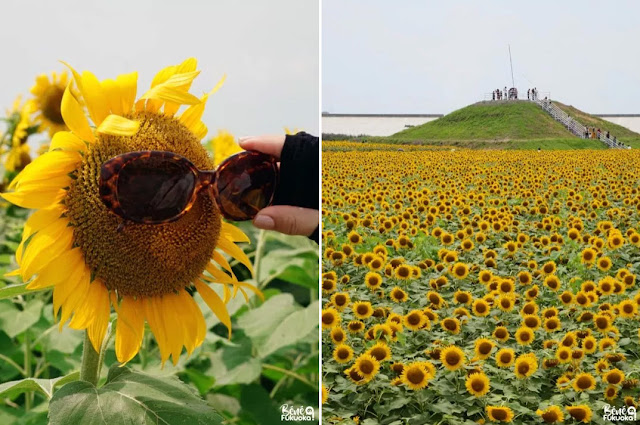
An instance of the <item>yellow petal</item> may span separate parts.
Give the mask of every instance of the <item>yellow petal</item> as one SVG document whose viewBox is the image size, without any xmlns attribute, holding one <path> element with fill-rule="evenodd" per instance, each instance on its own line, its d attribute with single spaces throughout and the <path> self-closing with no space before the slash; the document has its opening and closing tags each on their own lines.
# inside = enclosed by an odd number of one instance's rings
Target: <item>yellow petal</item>
<svg viewBox="0 0 640 425">
<path fill-rule="evenodd" d="M 63 210 L 63 205 L 57 204 L 51 207 L 35 211 L 27 220 L 24 227 L 21 241 L 15 253 L 16 257 L 16 262 L 20 265 L 22 261 L 23 247 L 27 240 L 36 232 L 49 225 L 61 217 Z"/>
<path fill-rule="evenodd" d="M 101 84 L 94 74 L 88 71 L 84 71 L 82 74 L 82 86 L 81 90 L 83 98 L 86 103 L 89 113 L 95 125 L 99 126 L 107 115 L 109 115 L 110 108 L 105 92 Z"/>
<path fill-rule="evenodd" d="M 231 322 L 229 314 L 223 301 L 215 291 L 199 279 L 195 279 L 195 285 L 196 289 L 199 293 L 205 302 L 222 323 L 229 329 L 229 338 L 231 338 Z"/>
<path fill-rule="evenodd" d="M 214 264 L 209 263 L 205 266 L 206 271 L 210 273 L 214 278 L 211 282 L 222 283 L 232 283 L 237 281 L 235 275 L 230 276 L 225 273 L 217 268 Z M 210 280 L 205 275 L 204 277 L 205 279 Z"/>
<path fill-rule="evenodd" d="M 54 318 L 57 318 L 57 315 L 61 307 L 66 301 L 80 281 L 85 275 L 87 271 L 85 267 L 79 267 L 72 270 L 67 279 L 63 280 L 54 286 L 53 295 Z"/>
<path fill-rule="evenodd" d="M 185 339 L 184 344 L 187 349 L 187 353 L 190 355 L 196 347 L 200 345 L 204 340 L 206 332 L 206 324 L 201 311 L 194 299 L 187 291 L 183 290 L 178 292 L 177 304 L 175 305 L 177 309 L 176 311 L 184 311 L 181 322 L 183 325 L 185 333 Z"/>
<path fill-rule="evenodd" d="M 221 237 L 218 241 L 217 247 L 219 248 L 232 257 L 239 261 L 247 267 L 253 276 L 253 268 L 251 262 L 245 253 L 236 245 L 232 242 L 225 239 L 226 238 Z"/>
<path fill-rule="evenodd" d="M 116 80 L 119 87 L 121 98 L 122 105 L 122 109 L 125 114 L 131 112 L 134 104 L 137 92 L 137 82 L 138 76 L 137 72 L 131 72 L 133 73 L 119 75 Z"/>
<path fill-rule="evenodd" d="M 84 140 L 93 143 L 95 140 L 93 132 L 85 115 L 82 108 L 70 91 L 70 85 L 68 85 L 63 95 L 61 106 L 61 112 L 66 125 L 79 137 Z"/>
<path fill-rule="evenodd" d="M 221 231 L 230 241 L 235 242 L 250 242 L 249 237 L 241 230 L 237 227 L 224 221 L 222 221 Z"/>
<path fill-rule="evenodd" d="M 117 310 L 118 315 L 116 329 L 115 344 L 116 356 L 119 362 L 126 363 L 132 359 L 138 352 L 142 343 L 144 332 L 144 323 L 143 306 L 140 299 L 136 300 L 131 297 L 125 296 Z"/>
<path fill-rule="evenodd" d="M 104 79 L 101 83 L 108 102 L 111 113 L 118 115 L 123 115 L 122 101 L 121 96 L 120 88 L 116 81 L 112 79 Z"/>
<path fill-rule="evenodd" d="M 69 220 L 65 219 L 59 219 L 44 228 L 35 234 L 29 242 L 23 255 L 22 262 L 20 265 L 22 274 L 23 281 L 27 281 L 36 273 L 63 253 L 70 250 L 73 237 L 73 230 L 67 226 Z"/>
<path fill-rule="evenodd" d="M 153 333 L 158 344 L 161 356 L 161 362 L 163 366 L 168 359 L 171 353 L 167 332 L 165 325 L 164 317 L 162 315 L 162 302 L 160 297 L 146 297 L 143 301 L 145 316 L 150 328 Z"/>
<path fill-rule="evenodd" d="M 166 331 L 167 338 L 171 353 L 172 361 L 174 366 L 177 365 L 182 349 L 185 338 L 184 333 L 184 328 L 182 322 L 182 312 L 178 305 L 174 302 L 177 296 L 174 294 L 166 294 L 161 297 L 161 307 L 160 314 L 162 315 Z M 180 311 L 181 315 L 178 315 L 178 311 Z"/>
<path fill-rule="evenodd" d="M 223 255 L 216 251 L 214 251 L 213 254 L 212 259 L 226 270 L 232 273 L 232 269 L 230 265 Z"/>
<path fill-rule="evenodd" d="M 158 85 L 150 90 L 141 97 L 143 99 L 151 99 L 172 102 L 180 104 L 180 105 L 185 104 L 192 105 L 197 104 L 201 101 L 195 96 L 178 88 L 162 85 Z"/>
<path fill-rule="evenodd" d="M 50 207 L 52 205 L 57 203 L 63 199 L 66 194 L 66 191 L 61 189 L 49 189 L 49 190 L 25 192 L 16 192 L 0 194 L 1 197 L 15 205 L 25 208 L 37 209 Z"/>
<path fill-rule="evenodd" d="M 14 179 L 9 188 L 19 187 L 24 182 L 31 180 L 46 180 L 50 178 L 65 175 L 69 173 L 77 168 L 82 159 L 81 155 L 77 152 L 71 151 L 52 151 L 39 156 L 26 166 Z"/>
<path fill-rule="evenodd" d="M 65 300 L 61 302 L 61 315 L 59 324 L 59 328 L 61 329 L 77 308 L 80 307 L 85 300 L 90 288 L 90 271 L 86 268 L 78 279 L 71 279 L 68 281 L 56 286 L 54 290 L 64 286 L 66 289 L 67 296 Z"/>
<path fill-rule="evenodd" d="M 82 90 L 82 78 L 78 72 L 70 65 L 63 61 L 59 61 L 63 64 L 69 68 L 72 73 L 73 76 L 77 86 L 80 91 Z"/>
<path fill-rule="evenodd" d="M 57 285 L 69 279 L 69 276 L 73 270 L 86 267 L 82 253 L 80 248 L 74 248 L 61 254 L 56 260 L 50 262 L 39 270 L 37 277 L 28 284 L 26 289 L 41 289 Z"/>
<path fill-rule="evenodd" d="M 265 300 L 264 295 L 258 288 L 246 282 L 238 282 L 233 284 L 235 285 L 233 286 L 237 286 L 241 288 L 246 288 L 252 291 L 253 292 L 263 301 Z M 246 299 L 246 295 L 245 293 L 245 297 Z"/>
<path fill-rule="evenodd" d="M 67 131 L 60 131 L 55 133 L 52 139 L 50 146 L 49 151 L 53 151 L 57 149 L 69 151 L 75 151 L 84 152 L 86 149 L 86 145 L 84 141 L 83 141 L 72 133 Z"/>
<path fill-rule="evenodd" d="M 121 136 L 130 136 L 136 134 L 139 128 L 140 124 L 138 121 L 130 120 L 118 115 L 108 115 L 100 125 L 97 130 L 100 133 Z"/>
<path fill-rule="evenodd" d="M 102 291 L 94 297 L 93 301 L 96 306 L 92 323 L 91 324 L 88 329 L 88 334 L 94 348 L 99 353 L 109 324 L 110 316 L 110 311 L 109 293 L 103 283 L 95 280 L 91 285 L 102 284 Z"/>
</svg>

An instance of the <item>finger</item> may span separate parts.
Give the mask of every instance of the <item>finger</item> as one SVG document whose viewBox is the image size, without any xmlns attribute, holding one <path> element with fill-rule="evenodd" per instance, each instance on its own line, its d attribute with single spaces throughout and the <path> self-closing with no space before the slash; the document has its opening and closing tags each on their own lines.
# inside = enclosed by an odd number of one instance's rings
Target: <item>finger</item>
<svg viewBox="0 0 640 425">
<path fill-rule="evenodd" d="M 319 224 L 319 211 L 317 210 L 291 206 L 280 206 L 272 206 L 262 209 L 256 216 L 253 221 L 254 225 L 258 228 L 266 230 L 274 230 L 285 234 L 294 235 L 302 235 L 307 236 L 312 234 Z"/>
<path fill-rule="evenodd" d="M 265 136 L 243 137 L 238 140 L 240 147 L 246 150 L 253 150 L 268 154 L 279 158 L 285 141 L 285 135 L 272 135 L 270 136 Z"/>
</svg>

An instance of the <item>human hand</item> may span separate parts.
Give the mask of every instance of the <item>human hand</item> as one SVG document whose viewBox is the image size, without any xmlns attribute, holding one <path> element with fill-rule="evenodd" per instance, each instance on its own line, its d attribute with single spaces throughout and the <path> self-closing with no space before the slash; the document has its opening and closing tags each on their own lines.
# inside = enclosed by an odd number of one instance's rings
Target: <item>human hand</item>
<svg viewBox="0 0 640 425">
<path fill-rule="evenodd" d="M 312 234 L 319 224 L 319 210 L 287 205 L 277 205 L 267 207 L 259 211 L 252 221 L 255 227 L 266 230 L 272 230 L 291 235 L 299 235 L 308 236 Z M 240 138 L 238 142 L 242 149 L 257 151 L 271 155 L 279 159 L 285 142 L 285 135 L 276 135 L 272 136 L 266 136 L 248 137 Z"/>
</svg>

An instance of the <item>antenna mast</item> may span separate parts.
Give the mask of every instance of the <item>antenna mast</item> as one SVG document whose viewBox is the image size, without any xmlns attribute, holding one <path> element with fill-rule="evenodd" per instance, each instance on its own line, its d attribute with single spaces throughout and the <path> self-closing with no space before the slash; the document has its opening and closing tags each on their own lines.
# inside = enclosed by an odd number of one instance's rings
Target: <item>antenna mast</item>
<svg viewBox="0 0 640 425">
<path fill-rule="evenodd" d="M 511 72 L 512 80 L 512 87 L 515 87 L 514 79 L 513 74 L 512 58 L 511 57 L 510 45 L 508 45 L 510 61 Z"/>
</svg>

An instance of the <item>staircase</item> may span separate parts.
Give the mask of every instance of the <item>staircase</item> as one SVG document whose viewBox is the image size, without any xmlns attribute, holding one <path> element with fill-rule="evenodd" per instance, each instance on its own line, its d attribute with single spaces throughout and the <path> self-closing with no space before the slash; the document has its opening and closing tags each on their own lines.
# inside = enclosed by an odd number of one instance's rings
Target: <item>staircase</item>
<svg viewBox="0 0 640 425">
<path fill-rule="evenodd" d="M 551 115 L 554 119 L 562 124 L 568 130 L 577 136 L 584 139 L 587 128 L 572 118 L 560 108 L 547 99 L 537 99 L 532 101 L 539 105 L 542 109 Z M 600 132 L 599 140 L 606 144 L 609 148 L 616 149 L 631 149 L 631 148 L 606 136 L 605 132 Z"/>
</svg>

